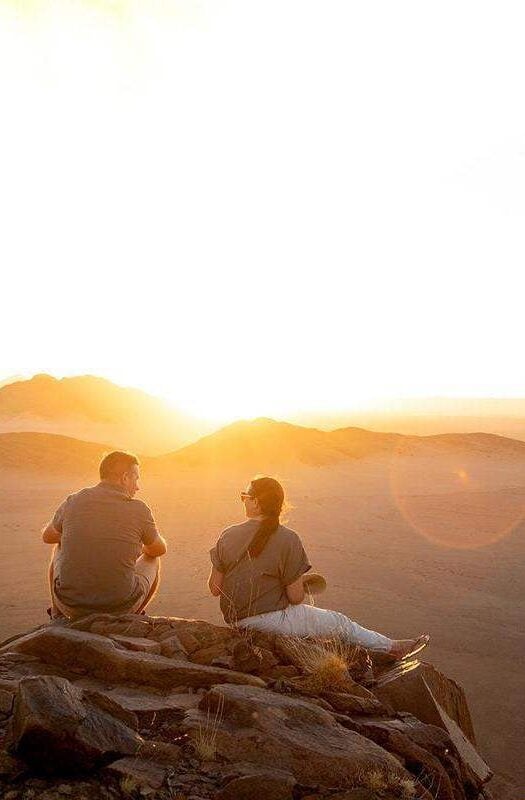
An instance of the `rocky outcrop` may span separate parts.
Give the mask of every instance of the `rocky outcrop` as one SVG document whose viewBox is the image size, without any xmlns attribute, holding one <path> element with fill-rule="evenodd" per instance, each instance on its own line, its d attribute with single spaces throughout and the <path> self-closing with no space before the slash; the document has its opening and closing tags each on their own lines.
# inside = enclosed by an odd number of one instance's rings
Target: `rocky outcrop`
<svg viewBox="0 0 525 800">
<path fill-rule="evenodd" d="M 51 624 L 0 646 L 0 744 L 0 797 L 8 787 L 16 800 L 37 786 L 48 791 L 67 780 L 65 794 L 100 798 L 152 796 L 161 800 L 249 800 L 365 800 L 420 798 L 424 800 L 472 800 L 489 796 L 486 785 L 492 773 L 474 747 L 474 735 L 462 689 L 428 665 L 393 665 L 360 650 L 329 642 L 306 642 L 233 630 L 197 620 L 99 614 L 65 625 Z"/>
<path fill-rule="evenodd" d="M 463 690 L 458 684 L 441 673 L 430 664 L 421 664 L 419 669 L 400 676 L 399 680 L 394 681 L 377 690 L 377 694 L 391 705 L 395 710 L 410 712 L 423 721 L 433 725 L 444 726 L 438 707 L 454 720 L 472 744 L 476 744 L 475 736 L 471 718 Z"/>
<path fill-rule="evenodd" d="M 206 666 L 127 649 L 121 646 L 112 639 L 101 635 L 52 626 L 36 632 L 14 644 L 12 649 L 20 653 L 35 656 L 45 663 L 60 666 L 66 664 L 72 668 L 86 671 L 98 678 L 115 680 L 119 682 L 132 682 L 158 688 L 167 688 L 179 685 L 195 687 L 210 686 L 222 682 L 242 683 L 257 686 L 265 685 L 257 677 L 229 670 Z"/>
<path fill-rule="evenodd" d="M 91 770 L 110 762 L 120 755 L 135 755 L 143 743 L 142 737 L 136 732 L 137 720 L 134 715 L 103 695 L 79 689 L 64 678 L 45 676 L 22 679 L 19 685 L 6 738 L 6 746 L 31 766 L 42 772 L 68 773 Z"/>
<path fill-rule="evenodd" d="M 197 711 L 189 712 L 182 728 L 197 740 L 206 721 L 212 718 L 217 720 L 214 732 L 214 744 L 217 754 L 230 761 L 238 759 L 263 766 L 272 766 L 290 771 L 300 783 L 339 786 L 349 785 L 362 772 L 374 768 L 406 778 L 410 777 L 395 758 L 372 741 L 348 730 L 338 723 L 331 713 L 305 700 L 279 694 L 266 689 L 255 689 L 251 687 L 236 687 L 225 684 L 213 687 L 203 698 Z"/>
</svg>

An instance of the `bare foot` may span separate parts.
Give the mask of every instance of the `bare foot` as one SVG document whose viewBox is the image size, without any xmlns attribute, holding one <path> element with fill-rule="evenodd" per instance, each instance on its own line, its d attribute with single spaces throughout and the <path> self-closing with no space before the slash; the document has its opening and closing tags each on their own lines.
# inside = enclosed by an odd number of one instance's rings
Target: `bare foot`
<svg viewBox="0 0 525 800">
<path fill-rule="evenodd" d="M 422 650 L 429 642 L 430 638 L 429 634 L 424 634 L 415 639 L 393 640 L 392 647 L 388 654 L 399 660 L 414 655 Z"/>
</svg>

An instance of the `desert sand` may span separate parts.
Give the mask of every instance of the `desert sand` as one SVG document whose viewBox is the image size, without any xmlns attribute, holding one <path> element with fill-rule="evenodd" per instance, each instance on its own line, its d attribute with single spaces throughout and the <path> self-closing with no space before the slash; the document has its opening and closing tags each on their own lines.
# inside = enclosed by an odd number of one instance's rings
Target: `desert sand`
<svg viewBox="0 0 525 800">
<path fill-rule="evenodd" d="M 495 437 L 442 437 L 398 443 L 394 450 L 383 441 L 357 457 L 334 458 L 321 449 L 318 465 L 314 463 L 316 435 L 306 434 L 309 444 L 299 449 L 309 463 L 303 464 L 292 446 L 293 457 L 285 458 L 268 446 L 255 467 L 253 451 L 241 449 L 232 459 L 218 446 L 204 445 L 207 455 L 175 456 L 143 461 L 143 483 L 140 496 L 150 504 L 170 548 L 164 560 L 162 585 L 150 612 L 222 621 L 216 599 L 207 594 L 208 552 L 222 528 L 243 518 L 238 494 L 255 471 L 274 473 L 284 481 L 292 507 L 287 514 L 288 524 L 301 534 L 314 568 L 328 578 L 328 591 L 317 600 L 325 607 L 339 609 L 365 625 L 396 637 L 408 637 L 427 631 L 433 636 L 427 657 L 465 688 L 482 753 L 497 772 L 525 780 L 522 758 L 525 736 L 520 709 L 524 691 L 523 658 L 525 654 L 524 589 L 525 445 Z M 39 531 L 66 494 L 97 481 L 96 466 L 101 447 L 71 440 L 25 434 L 15 440 L 0 436 L 0 484 L 2 581 L 0 591 L 0 639 L 46 621 L 46 569 L 52 549 L 41 542 Z M 267 442 L 282 435 L 260 422 L 261 429 L 253 434 Z M 285 433 L 301 438 L 296 429 Z"/>
</svg>

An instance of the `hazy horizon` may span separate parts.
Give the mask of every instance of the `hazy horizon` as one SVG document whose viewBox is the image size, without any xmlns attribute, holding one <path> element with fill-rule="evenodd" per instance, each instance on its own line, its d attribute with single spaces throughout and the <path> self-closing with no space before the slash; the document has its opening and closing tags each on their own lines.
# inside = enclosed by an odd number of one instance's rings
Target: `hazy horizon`
<svg viewBox="0 0 525 800">
<path fill-rule="evenodd" d="M 241 415 L 224 414 L 220 417 L 191 414 L 196 418 L 200 418 L 215 427 L 237 421 L 264 417 L 308 425 L 314 419 L 319 424 L 329 425 L 345 418 L 377 418 L 423 416 L 447 416 L 453 413 L 456 416 L 478 416 L 503 415 L 525 417 L 525 391 L 523 396 L 503 396 L 487 395 L 469 396 L 459 395 L 395 397 L 371 400 L 369 404 L 363 403 L 347 407 L 337 406 L 320 409 L 306 405 L 289 410 L 288 414 L 276 414 L 269 411 L 255 414 Z M 191 409 L 186 409 L 177 403 L 175 398 L 170 399 L 157 392 L 144 389 L 139 383 L 134 385 L 124 384 L 107 376 L 83 371 L 67 372 L 49 372 L 39 369 L 14 373 L 14 375 L 0 372 L 0 388 L 15 383 L 29 381 L 38 376 L 49 376 L 58 381 L 70 378 L 90 378 L 106 380 L 122 389 L 138 390 L 164 403 L 175 412 L 185 411 L 191 413 Z"/>
</svg>

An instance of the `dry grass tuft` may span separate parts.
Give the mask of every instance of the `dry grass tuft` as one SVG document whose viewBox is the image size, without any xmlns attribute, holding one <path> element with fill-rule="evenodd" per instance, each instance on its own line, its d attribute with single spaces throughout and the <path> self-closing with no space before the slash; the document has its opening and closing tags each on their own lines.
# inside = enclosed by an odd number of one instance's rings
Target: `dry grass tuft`
<svg viewBox="0 0 525 800">
<path fill-rule="evenodd" d="M 388 787 L 388 781 L 384 773 L 378 769 L 374 769 L 364 774 L 363 781 L 366 787 L 372 791 L 376 791 L 377 792 L 386 790 Z"/>
<path fill-rule="evenodd" d="M 193 741 L 193 746 L 197 757 L 204 761 L 213 761 L 216 757 L 216 741 L 219 726 L 221 722 L 224 710 L 224 697 L 221 693 L 217 707 L 214 713 L 210 713 L 210 709 L 207 709 L 205 723 L 199 725 L 198 733 L 196 737 Z"/>
<path fill-rule="evenodd" d="M 120 786 L 121 790 L 125 796 L 131 797 L 137 792 L 139 788 L 139 784 L 133 777 L 129 776 L 124 776 L 120 781 Z"/>
<path fill-rule="evenodd" d="M 322 640 L 301 639 L 296 637 L 287 639 L 287 646 L 293 654 L 294 660 L 309 677 L 312 689 L 319 691 L 344 691 L 351 679 L 348 666 L 352 663 L 356 648 L 350 647 L 338 637 Z"/>
<path fill-rule="evenodd" d="M 401 792 L 400 797 L 401 795 L 402 800 L 409 800 L 416 797 L 416 787 L 414 781 L 410 779 L 406 778 L 402 778 L 399 782 Z"/>
<path fill-rule="evenodd" d="M 358 785 L 377 793 L 386 792 L 397 797 L 401 800 L 411 800 L 416 797 L 416 789 L 415 782 L 409 778 L 400 775 L 396 773 L 387 773 L 378 768 L 372 768 L 361 772 L 357 781 Z"/>
</svg>

